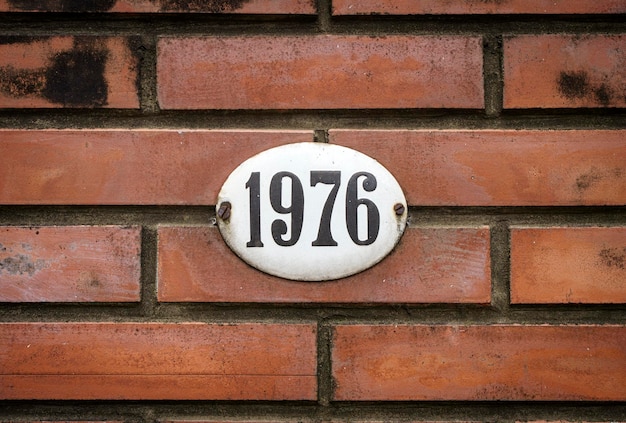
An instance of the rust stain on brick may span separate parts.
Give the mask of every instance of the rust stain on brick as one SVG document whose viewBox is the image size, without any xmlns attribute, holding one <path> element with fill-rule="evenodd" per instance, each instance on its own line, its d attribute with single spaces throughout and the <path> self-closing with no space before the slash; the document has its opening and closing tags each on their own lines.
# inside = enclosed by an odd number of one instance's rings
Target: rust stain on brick
<svg viewBox="0 0 626 423">
<path fill-rule="evenodd" d="M 600 250 L 599 257 L 602 264 L 608 267 L 621 269 L 622 270 L 626 269 L 626 247 L 620 248 L 607 248 Z"/>
<path fill-rule="evenodd" d="M 562 71 L 560 74 L 557 82 L 559 91 L 562 95 L 569 99 L 578 99 L 583 98 L 588 95 L 590 89 L 588 77 L 587 73 L 583 71 L 571 72 Z"/>
<path fill-rule="evenodd" d="M 83 107 L 104 105 L 107 101 L 107 84 L 104 74 L 107 52 L 100 49 L 86 50 L 82 51 L 77 49 L 56 54 L 51 65 L 46 71 L 46 86 L 42 93 L 50 102 L 60 103 L 66 106 L 76 106 Z"/>
<path fill-rule="evenodd" d="M 568 99 L 573 100 L 587 98 L 605 107 L 611 104 L 614 96 L 613 90 L 605 83 L 601 83 L 598 85 L 591 84 L 588 73 L 584 71 L 567 72 L 563 71 L 559 75 L 557 82 L 559 93 Z"/>
<path fill-rule="evenodd" d="M 617 179 L 619 180 L 623 174 L 623 170 L 620 168 L 608 169 L 600 170 L 594 167 L 593 167 L 586 173 L 584 173 L 577 177 L 575 183 L 575 188 L 581 193 L 591 188 L 605 180 Z"/>
<path fill-rule="evenodd" d="M 612 96 L 612 92 L 610 88 L 606 84 L 602 83 L 599 87 L 594 89 L 594 94 L 596 101 L 604 106 L 608 106 L 611 102 Z"/>
<path fill-rule="evenodd" d="M 588 189 L 594 184 L 598 182 L 602 179 L 602 175 L 600 175 L 594 168 L 589 172 L 579 176 L 576 180 L 576 186 L 578 190 L 583 191 Z"/>
<path fill-rule="evenodd" d="M 108 86 L 105 76 L 105 68 L 109 51 L 95 43 L 77 38 L 71 50 L 59 52 L 49 59 L 49 64 L 46 68 L 32 69 L 17 69 L 12 66 L 5 66 L 0 68 L 0 92 L 15 98 L 34 96 L 42 97 L 51 102 L 71 107 L 95 107 L 107 104 Z M 23 40 L 26 47 L 32 40 Z M 6 44 L 6 39 L 2 38 L 0 44 Z M 16 40 L 7 40 L 12 43 Z"/>
<path fill-rule="evenodd" d="M 239 9 L 250 0 L 206 0 L 160 0 L 160 7 L 161 11 L 192 11 L 199 12 L 222 13 L 232 12 Z"/>
<path fill-rule="evenodd" d="M 8 67 L 0 68 L 0 92 L 2 92 L 13 97 L 23 97 L 33 95 L 40 95 L 45 87 L 46 83 L 45 71 L 39 70 L 32 71 L 24 70 L 21 71 L 9 66 Z"/>
</svg>

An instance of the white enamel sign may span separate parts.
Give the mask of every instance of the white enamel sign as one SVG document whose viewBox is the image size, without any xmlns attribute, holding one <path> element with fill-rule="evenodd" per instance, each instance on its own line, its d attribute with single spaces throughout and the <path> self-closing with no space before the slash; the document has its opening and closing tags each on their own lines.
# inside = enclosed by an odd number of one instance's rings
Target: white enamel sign
<svg viewBox="0 0 626 423">
<path fill-rule="evenodd" d="M 311 142 L 285 145 L 267 150 L 245 161 L 231 173 L 219 193 L 216 209 L 218 226 L 226 243 L 239 257 L 252 266 L 266 273 L 288 279 L 303 281 L 321 281 L 337 279 L 357 273 L 376 264 L 392 251 L 406 227 L 407 205 L 401 188 L 390 172 L 375 160 L 357 151 L 342 146 Z"/>
</svg>

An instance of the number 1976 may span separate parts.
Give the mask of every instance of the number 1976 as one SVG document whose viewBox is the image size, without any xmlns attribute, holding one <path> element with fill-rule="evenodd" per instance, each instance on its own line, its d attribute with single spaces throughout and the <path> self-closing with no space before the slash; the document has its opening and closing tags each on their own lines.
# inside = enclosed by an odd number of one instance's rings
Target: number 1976
<svg viewBox="0 0 626 423">
<path fill-rule="evenodd" d="M 291 232 L 289 238 L 284 238 L 288 231 L 287 222 L 278 218 L 271 223 L 271 232 L 274 242 L 280 246 L 291 246 L 297 243 L 300 237 L 303 226 L 305 197 L 302 182 L 294 173 L 282 171 L 273 175 L 270 183 L 269 196 L 271 206 L 276 213 L 290 215 L 290 224 Z M 361 171 L 353 174 L 348 181 L 346 192 L 345 213 L 347 232 L 354 243 L 358 245 L 369 245 L 375 242 L 379 232 L 380 224 L 380 217 L 378 208 L 372 200 L 358 197 L 358 186 L 360 182 L 364 191 L 371 192 L 377 188 L 377 181 L 374 175 L 368 172 Z M 331 219 L 336 199 L 341 183 L 341 171 L 310 171 L 310 186 L 314 187 L 319 184 L 333 185 L 323 206 L 316 239 L 312 242 L 311 246 L 337 246 L 331 231 Z M 250 240 L 246 243 L 246 247 L 264 247 L 261 237 L 261 213 L 260 172 L 251 172 L 250 177 L 244 186 L 249 189 L 250 207 L 249 211 L 250 225 Z M 359 238 L 358 227 L 358 209 L 361 205 L 367 209 L 367 237 L 363 239 Z M 291 200 L 288 207 L 283 206 L 283 182 L 287 178 L 291 183 Z"/>
</svg>

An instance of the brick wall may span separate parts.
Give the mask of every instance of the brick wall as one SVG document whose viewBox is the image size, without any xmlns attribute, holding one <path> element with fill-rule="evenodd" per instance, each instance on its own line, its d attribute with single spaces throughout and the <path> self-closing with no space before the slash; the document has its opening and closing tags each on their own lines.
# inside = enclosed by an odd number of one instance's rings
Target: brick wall
<svg viewBox="0 0 626 423">
<path fill-rule="evenodd" d="M 496 1 L 458 0 L 259 0 L 237 1 L 107 0 L 99 2 L 0 0 L 0 422 L 281 422 L 492 421 L 521 422 L 626 421 L 626 0 L 508 0 Z M 378 160 L 395 175 L 409 202 L 409 225 L 396 249 L 377 266 L 343 280 L 317 283 L 288 281 L 256 271 L 231 253 L 215 225 L 215 202 L 222 183 L 238 164 L 267 148 L 297 142 L 325 142 L 354 148 Z"/>
</svg>

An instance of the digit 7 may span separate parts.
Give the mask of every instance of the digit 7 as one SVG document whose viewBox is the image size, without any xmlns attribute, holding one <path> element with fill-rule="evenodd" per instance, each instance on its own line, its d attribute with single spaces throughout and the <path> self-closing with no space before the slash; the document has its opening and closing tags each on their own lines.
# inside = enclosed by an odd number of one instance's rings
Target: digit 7
<svg viewBox="0 0 626 423">
<path fill-rule="evenodd" d="M 333 186 L 327 198 L 323 208 L 319 226 L 317 239 L 312 242 L 312 246 L 338 246 L 337 242 L 333 239 L 331 231 L 331 221 L 334 205 L 341 181 L 341 171 L 311 171 L 310 176 L 310 183 L 312 187 L 316 186 L 319 183 L 328 184 L 332 184 Z"/>
</svg>

